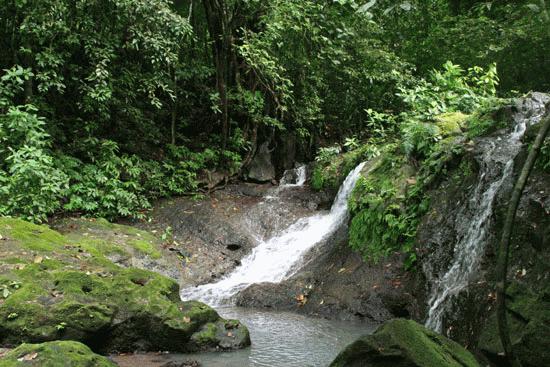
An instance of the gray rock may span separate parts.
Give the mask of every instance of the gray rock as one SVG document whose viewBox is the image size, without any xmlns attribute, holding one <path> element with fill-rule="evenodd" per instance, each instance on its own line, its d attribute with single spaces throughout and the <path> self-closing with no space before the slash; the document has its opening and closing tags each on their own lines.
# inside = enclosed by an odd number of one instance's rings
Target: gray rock
<svg viewBox="0 0 550 367">
<path fill-rule="evenodd" d="M 269 182 L 275 179 L 275 168 L 272 162 L 271 155 L 272 152 L 269 148 L 269 142 L 265 142 L 260 145 L 256 154 L 250 165 L 248 176 L 249 179 L 258 182 Z"/>
</svg>

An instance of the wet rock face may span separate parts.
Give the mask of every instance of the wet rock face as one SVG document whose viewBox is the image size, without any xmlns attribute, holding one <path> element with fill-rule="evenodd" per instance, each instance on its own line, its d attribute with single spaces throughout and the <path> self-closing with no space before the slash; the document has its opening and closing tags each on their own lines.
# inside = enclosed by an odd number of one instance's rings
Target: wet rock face
<svg viewBox="0 0 550 367">
<path fill-rule="evenodd" d="M 427 329 L 411 320 L 397 319 L 388 322 L 381 326 L 374 334 L 363 337 L 350 345 L 332 362 L 331 367 L 433 367 L 479 367 L 478 363 L 472 354 L 458 344 L 446 338 Z"/>
<path fill-rule="evenodd" d="M 311 214 L 320 209 L 330 206 L 331 198 L 323 193 L 315 193 L 304 187 L 294 187 L 288 190 L 281 187 L 274 187 L 270 184 L 264 185 L 248 183 L 240 183 L 212 193 L 202 200 L 196 201 L 185 197 L 159 202 L 150 216 L 154 219 L 149 223 L 141 223 L 137 225 L 162 233 L 166 227 L 171 226 L 176 243 L 171 245 L 174 258 L 180 259 L 176 267 L 180 273 L 180 284 L 184 287 L 213 282 L 219 279 L 239 265 L 242 258 L 248 254 L 257 243 L 281 231 L 300 218 Z"/>
<path fill-rule="evenodd" d="M 249 179 L 256 182 L 269 182 L 275 179 L 275 168 L 272 162 L 272 152 L 269 148 L 269 142 L 265 142 L 260 145 L 257 152 L 250 165 L 248 176 Z"/>
<path fill-rule="evenodd" d="M 369 264 L 364 262 L 360 255 L 353 252 L 348 246 L 345 239 L 345 233 L 340 233 L 326 242 L 328 243 L 307 256 L 305 267 L 293 277 L 278 284 L 269 283 L 252 285 L 238 294 L 236 300 L 238 305 L 248 307 L 258 307 L 290 311 L 336 319 L 380 322 L 395 317 L 411 317 L 420 318 L 423 310 L 416 300 L 423 298 L 416 294 L 416 289 L 424 289 L 415 285 L 419 282 L 415 275 L 406 273 L 403 269 L 402 260 L 398 255 L 377 264 Z"/>
<path fill-rule="evenodd" d="M 173 280 L 150 271 L 131 267 L 123 267 L 112 262 L 108 256 L 113 253 L 126 254 L 126 248 L 121 244 L 98 241 L 83 235 L 79 237 L 65 236 L 44 226 L 38 226 L 16 219 L 0 218 L 0 233 L 2 237 L 2 250 L 0 254 L 0 288 L 3 296 L 0 302 L 0 346 L 13 346 L 26 342 L 38 343 L 61 339 L 81 341 L 99 353 L 164 350 L 184 352 L 208 349 L 228 349 L 242 347 L 248 344 L 247 329 L 236 321 L 225 321 L 211 308 L 199 302 L 181 302 L 179 296 L 179 285 Z M 198 337 L 204 325 L 214 324 L 216 332 L 207 342 Z M 156 247 L 146 248 L 143 243 L 133 244 L 142 251 L 162 251 Z M 123 226 L 116 226 L 115 230 L 120 231 Z"/>
<path fill-rule="evenodd" d="M 464 345 L 475 346 L 481 341 L 480 348 L 495 365 L 500 365 L 496 344 L 500 345 L 494 319 L 495 306 L 494 302 L 496 250 L 508 207 L 508 201 L 513 184 L 526 159 L 528 143 L 535 137 L 528 129 L 537 130 L 537 125 L 528 125 L 522 150 L 515 160 L 514 173 L 507 178 L 496 198 L 492 214 L 489 220 L 487 242 L 479 269 L 470 280 L 468 290 L 461 293 L 448 307 L 443 324 L 443 331 L 448 336 Z M 479 175 L 479 163 L 476 156 L 491 139 L 498 139 L 500 132 L 496 131 L 488 137 L 481 138 L 469 145 L 463 155 L 448 169 L 448 173 L 430 193 L 431 205 L 418 230 L 417 239 L 420 254 L 419 259 L 425 270 L 433 274 L 443 274 L 449 267 L 454 251 L 454 246 L 460 238 L 458 229 L 472 223 L 457 221 L 464 209 L 464 203 L 469 200 Z M 521 285 L 522 293 L 531 294 L 546 294 L 550 281 L 550 173 L 534 170 L 525 189 L 517 212 L 512 240 L 508 278 Z M 538 327 L 547 316 L 539 311 L 549 307 L 541 297 L 518 296 L 517 288 L 510 291 L 509 318 L 515 328 L 512 333 L 515 345 L 521 350 L 523 363 L 529 366 L 550 364 L 550 358 L 540 350 L 545 349 L 543 340 L 550 339 L 547 328 Z M 503 113 L 502 118 L 512 118 L 518 111 L 528 118 L 540 118 L 544 112 L 544 106 L 550 99 L 547 95 L 535 93 L 529 98 L 522 99 Z M 523 305 L 528 304 L 533 313 L 527 315 Z M 537 362 L 532 362 L 530 356 L 538 356 Z"/>
<path fill-rule="evenodd" d="M 514 282 L 507 291 L 508 299 L 507 307 L 510 311 L 508 316 L 511 340 L 515 352 L 522 361 L 522 365 L 527 367 L 546 366 L 550 364 L 550 351 L 547 344 L 550 339 L 550 287 L 535 293 L 520 282 Z M 496 365 L 505 365 L 506 361 L 503 357 L 503 352 L 498 332 L 496 315 L 492 314 L 484 328 L 479 341 L 479 349 Z"/>
</svg>

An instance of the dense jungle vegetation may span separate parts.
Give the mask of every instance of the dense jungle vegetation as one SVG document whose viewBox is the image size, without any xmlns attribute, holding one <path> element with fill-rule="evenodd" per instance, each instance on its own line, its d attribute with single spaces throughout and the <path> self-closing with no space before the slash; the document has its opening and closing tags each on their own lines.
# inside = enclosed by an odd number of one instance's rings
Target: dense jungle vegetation
<svg viewBox="0 0 550 367">
<path fill-rule="evenodd" d="M 550 91 L 550 6 L 543 0 L 455 0 L 403 1 L 373 0 L 1 0 L 0 13 L 0 215 L 20 216 L 38 223 L 59 212 L 91 214 L 109 218 L 142 216 L 153 198 L 200 193 L 200 183 L 214 171 L 228 177 L 243 177 L 260 143 L 267 141 L 278 153 L 289 138 L 297 141 L 299 161 L 329 161 L 341 149 L 376 156 L 377 152 L 368 142 L 387 141 L 388 149 L 398 146 L 412 162 L 429 157 L 442 136 L 434 117 L 446 113 L 468 113 L 494 105 L 496 98 L 508 97 L 532 90 Z M 395 222 L 401 232 L 415 221 L 414 215 Z M 387 185 L 382 181 L 361 183 L 365 192 Z M 318 172 L 313 184 L 322 188 L 324 176 Z M 545 145 L 546 165 L 550 167 L 550 148 Z M 275 162 L 279 170 L 286 168 L 280 160 Z M 360 211 L 361 202 L 351 209 Z M 478 130 L 486 128 L 480 120 Z"/>
</svg>

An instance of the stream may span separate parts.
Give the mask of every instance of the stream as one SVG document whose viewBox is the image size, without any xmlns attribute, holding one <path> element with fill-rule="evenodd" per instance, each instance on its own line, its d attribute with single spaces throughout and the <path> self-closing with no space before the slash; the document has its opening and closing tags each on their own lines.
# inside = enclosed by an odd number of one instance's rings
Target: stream
<svg viewBox="0 0 550 367">
<path fill-rule="evenodd" d="M 232 319 L 239 319 L 249 328 L 252 344 L 250 348 L 229 352 L 218 352 L 191 354 L 143 354 L 120 356 L 114 358 L 121 367 L 158 367 L 170 362 L 198 361 L 202 367 L 253 367 L 260 366 L 271 367 L 275 366 L 288 367 L 319 367 L 328 366 L 342 349 L 362 335 L 372 333 L 377 325 L 371 324 L 336 321 L 310 317 L 288 312 L 279 312 L 231 307 L 217 308 L 221 316 Z"/>
<path fill-rule="evenodd" d="M 252 342 L 251 348 L 229 353 L 205 353 L 181 356 L 174 355 L 161 357 L 179 360 L 191 359 L 199 361 L 204 367 L 231 366 L 327 366 L 340 351 L 360 335 L 373 332 L 375 325 L 347 322 L 341 322 L 309 317 L 287 312 L 273 312 L 231 307 L 233 296 L 251 284 L 263 282 L 277 283 L 293 275 L 301 266 L 303 257 L 307 252 L 322 242 L 346 223 L 348 216 L 348 198 L 360 176 L 364 163 L 360 163 L 347 177 L 341 186 L 330 210 L 320 212 L 298 220 L 287 228 L 265 240 L 259 240 L 256 246 L 237 268 L 218 282 L 183 289 L 180 296 L 184 300 L 199 300 L 215 307 L 222 317 L 230 319 L 238 319 L 249 328 Z M 285 174 L 280 186 L 268 194 L 263 200 L 277 200 L 282 190 L 292 190 L 303 185 L 306 181 L 306 168 L 302 166 Z M 146 361 L 141 361 L 141 365 L 147 366 Z"/>
</svg>

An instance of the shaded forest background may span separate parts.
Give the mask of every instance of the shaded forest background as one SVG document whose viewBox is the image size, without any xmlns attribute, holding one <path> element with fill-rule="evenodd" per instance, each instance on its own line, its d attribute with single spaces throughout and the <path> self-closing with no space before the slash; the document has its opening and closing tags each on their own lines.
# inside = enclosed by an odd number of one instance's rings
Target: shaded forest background
<svg viewBox="0 0 550 367">
<path fill-rule="evenodd" d="M 142 215 L 154 198 L 196 193 L 215 171 L 228 177 L 244 177 L 259 144 L 267 141 L 274 150 L 277 169 L 290 168 L 295 160 L 308 161 L 328 152 L 327 148 L 338 142 L 347 150 L 372 140 L 405 138 L 410 129 L 411 112 L 420 111 L 427 117 L 441 112 L 466 110 L 481 97 L 511 97 L 531 90 L 550 91 L 550 10 L 544 0 L 495 1 L 445 0 L 414 1 L 298 0 L 0 0 L 0 215 L 17 215 L 39 222 L 58 212 L 88 213 L 111 218 Z"/>
</svg>

